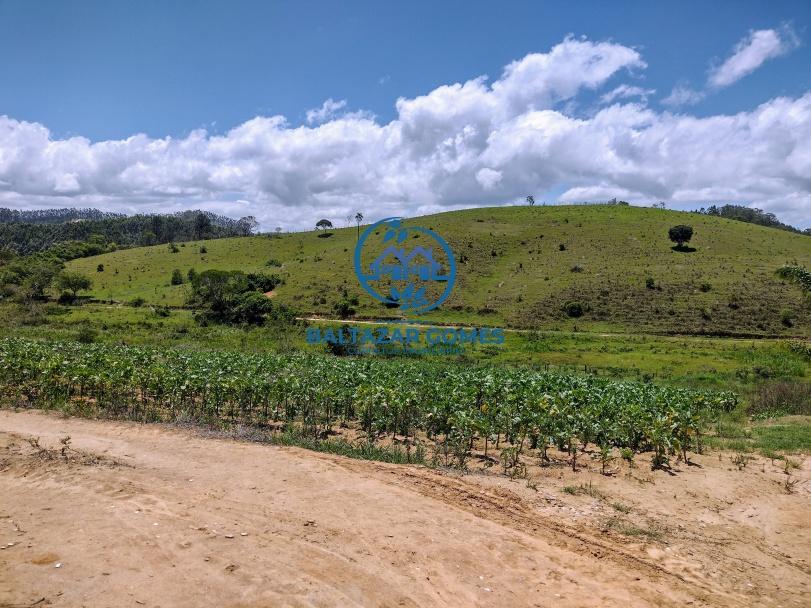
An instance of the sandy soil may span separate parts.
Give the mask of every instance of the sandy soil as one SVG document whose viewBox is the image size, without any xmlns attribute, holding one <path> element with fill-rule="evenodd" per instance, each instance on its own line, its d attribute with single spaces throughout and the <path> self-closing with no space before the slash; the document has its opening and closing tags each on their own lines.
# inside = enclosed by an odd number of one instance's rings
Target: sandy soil
<svg viewBox="0 0 811 608">
<path fill-rule="evenodd" d="M 212 606 L 223 607 L 290 606 L 553 606 L 557 607 L 726 606 L 808 606 L 811 592 L 811 458 L 791 475 L 801 481 L 787 494 L 781 465 L 758 457 L 740 471 L 726 453 L 696 457 L 698 464 L 670 474 L 650 471 L 643 456 L 635 469 L 625 467 L 610 479 L 593 470 L 574 473 L 559 466 L 536 470 L 529 481 L 508 479 L 495 470 L 469 475 L 354 460 L 295 449 L 203 437 L 196 431 L 131 423 L 69 419 L 46 413 L 0 411 L 0 580 L 0 606 Z M 570 495 L 563 486 L 590 487 L 591 491 Z M 70 447 L 62 455 L 60 438 L 70 435 Z M 39 436 L 39 451 L 28 442 Z"/>
</svg>

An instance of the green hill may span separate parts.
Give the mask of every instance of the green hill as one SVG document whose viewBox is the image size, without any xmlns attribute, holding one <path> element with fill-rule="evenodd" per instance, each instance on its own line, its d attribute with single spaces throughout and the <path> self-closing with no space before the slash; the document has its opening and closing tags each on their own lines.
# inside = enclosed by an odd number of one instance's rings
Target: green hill
<svg viewBox="0 0 811 608">
<path fill-rule="evenodd" d="M 421 217 L 405 222 L 432 228 L 448 240 L 456 256 L 459 272 L 456 288 L 440 310 L 424 315 L 424 320 L 530 328 L 550 328 L 673 333 L 810 335 L 811 313 L 808 297 L 795 285 L 776 277 L 775 269 L 788 262 L 811 267 L 811 237 L 708 215 L 617 205 L 584 206 L 504 207 L 466 210 Z M 84 272 L 94 280 L 93 296 L 125 302 L 139 297 L 154 304 L 182 305 L 186 299 L 187 285 L 169 285 L 173 269 L 202 271 L 211 268 L 278 273 L 286 282 L 276 290 L 277 301 L 290 305 L 303 314 L 333 316 L 333 306 L 347 294 L 358 297 L 357 316 L 367 318 L 391 317 L 392 312 L 363 293 L 351 269 L 356 228 L 337 229 L 327 239 L 314 232 L 187 242 L 174 253 L 165 245 L 124 250 L 69 262 L 69 269 Z M 669 226 L 687 223 L 695 228 L 690 253 L 674 251 L 667 235 Z M 269 260 L 281 262 L 281 267 L 266 265 Z"/>
</svg>

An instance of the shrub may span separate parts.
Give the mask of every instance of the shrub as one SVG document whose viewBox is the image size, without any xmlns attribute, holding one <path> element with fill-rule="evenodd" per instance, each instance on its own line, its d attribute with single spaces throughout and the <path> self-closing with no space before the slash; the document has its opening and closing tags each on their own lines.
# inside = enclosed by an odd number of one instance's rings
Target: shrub
<svg viewBox="0 0 811 608">
<path fill-rule="evenodd" d="M 230 311 L 230 320 L 234 323 L 242 323 L 260 325 L 264 322 L 264 316 L 272 311 L 273 306 L 270 300 L 264 294 L 257 292 L 247 292 L 236 295 Z"/>
<path fill-rule="evenodd" d="M 572 318 L 577 318 L 581 317 L 584 313 L 584 306 L 579 302 L 573 302 L 568 302 L 563 306 L 563 310 L 566 314 L 568 316 Z"/>
<path fill-rule="evenodd" d="M 789 347 L 791 351 L 803 356 L 811 360 L 811 343 L 798 340 L 794 340 L 789 343 Z"/>
<path fill-rule="evenodd" d="M 184 281 L 182 273 L 179 269 L 174 269 L 172 273 L 171 280 L 171 285 L 175 286 L 176 285 L 181 285 Z"/>
<path fill-rule="evenodd" d="M 559 251 L 561 251 L 561 252 L 566 250 L 566 245 L 562 243 L 560 244 L 559 245 Z"/>
<path fill-rule="evenodd" d="M 811 271 L 809 271 L 804 267 L 796 265 L 785 265 L 777 270 L 777 273 L 780 277 L 794 282 L 806 291 L 811 291 Z"/>
<path fill-rule="evenodd" d="M 780 314 L 781 321 L 782 325 L 788 328 L 793 327 L 794 324 L 790 310 L 782 310 Z"/>
<path fill-rule="evenodd" d="M 171 254 L 172 253 L 179 253 L 179 249 L 177 245 L 174 243 L 169 243 L 168 248 Z"/>
<path fill-rule="evenodd" d="M 705 293 L 710 291 L 711 290 L 711 286 L 710 284 L 705 282 L 701 284 L 699 288 L 701 292 Z"/>
<path fill-rule="evenodd" d="M 143 306 L 145 302 L 144 298 L 140 297 L 137 297 L 133 299 L 128 303 L 129 306 L 138 308 L 139 307 Z"/>
<path fill-rule="evenodd" d="M 342 300 L 334 305 L 334 311 L 340 318 L 344 319 L 349 317 L 355 314 L 355 309 L 351 306 L 350 302 L 346 300 Z"/>
<path fill-rule="evenodd" d="M 83 344 L 89 344 L 95 342 L 98 334 L 98 332 L 94 329 L 86 327 L 82 327 L 78 332 L 76 338 L 77 341 Z"/>
<path fill-rule="evenodd" d="M 280 267 L 282 266 L 282 262 L 277 259 L 273 258 L 272 258 L 267 261 L 265 265 L 269 267 Z"/>
<path fill-rule="evenodd" d="M 97 267 L 97 272 L 104 272 L 104 265 L 102 264 L 98 264 Z"/>
<path fill-rule="evenodd" d="M 199 253 L 202 254 L 206 254 L 208 251 L 206 247 L 205 246 L 201 246 L 199 250 Z"/>
<path fill-rule="evenodd" d="M 570 270 L 573 273 L 579 273 L 583 272 L 584 268 L 578 265 L 575 265 L 571 267 Z"/>
<path fill-rule="evenodd" d="M 653 277 L 648 277 L 645 282 L 646 288 L 651 290 L 655 289 L 655 281 Z"/>
</svg>

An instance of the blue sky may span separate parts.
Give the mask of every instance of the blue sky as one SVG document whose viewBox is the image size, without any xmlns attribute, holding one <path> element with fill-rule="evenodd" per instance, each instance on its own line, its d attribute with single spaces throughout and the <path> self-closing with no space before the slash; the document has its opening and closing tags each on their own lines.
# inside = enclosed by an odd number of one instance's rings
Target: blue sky
<svg viewBox="0 0 811 608">
<path fill-rule="evenodd" d="M 723 58 L 749 29 L 776 28 L 788 23 L 805 40 L 811 24 L 811 2 L 626 2 L 517 2 L 506 5 L 494 2 L 64 2 L 0 1 L 0 57 L 5 57 L 0 95 L 0 113 L 45 124 L 58 136 L 80 134 L 95 140 L 121 138 L 141 131 L 153 137 L 180 136 L 199 126 L 221 132 L 260 114 L 283 114 L 293 122 L 303 122 L 307 109 L 320 105 L 326 98 L 346 99 L 351 108 L 370 110 L 385 122 L 395 117 L 394 103 L 399 96 L 414 97 L 442 84 L 463 81 L 486 73 L 495 78 L 506 64 L 531 52 L 546 50 L 570 33 L 598 40 L 610 39 L 641 50 L 649 67 L 639 84 L 665 93 L 681 80 L 699 87 L 713 58 Z M 803 44 L 799 49 L 693 108 L 696 115 L 742 111 L 777 95 L 797 95 L 811 88 L 811 45 Z"/>
<path fill-rule="evenodd" d="M 282 213 L 305 226 L 320 211 L 340 214 L 375 205 L 408 213 L 516 201 L 527 190 L 542 196 L 624 194 L 641 204 L 659 196 L 682 208 L 722 198 L 769 208 L 800 224 L 811 225 L 810 186 L 797 176 L 773 175 L 774 158 L 762 166 L 759 185 L 743 188 L 729 181 L 735 170 L 692 184 L 657 176 L 655 167 L 640 168 L 636 182 L 611 171 L 582 178 L 576 170 L 537 171 L 536 179 L 509 178 L 511 167 L 496 166 L 482 144 L 474 149 L 480 158 L 464 172 L 442 166 L 441 142 L 409 149 L 407 158 L 435 159 L 433 169 L 412 166 L 414 179 L 428 182 L 375 190 L 351 185 L 363 176 L 336 175 L 336 166 L 361 143 L 362 132 L 379 145 L 387 126 L 404 123 L 396 99 L 417 100 L 442 87 L 488 75 L 488 87 L 502 76 L 506 66 L 534 54 L 546 54 L 569 39 L 612 44 L 637 52 L 595 82 L 576 82 L 574 95 L 555 89 L 550 100 L 542 90 L 515 117 L 550 109 L 571 120 L 589 120 L 613 101 L 639 107 L 631 130 L 653 134 L 647 111 L 666 121 L 671 113 L 703 119 L 752 111 L 777 98 L 800 100 L 811 90 L 810 2 L 516 2 L 510 3 L 458 2 L 34 2 L 0 0 L 0 114 L 15 122 L 0 140 L 21 155 L 31 141 L 60 147 L 60 162 L 37 175 L 22 175 L 0 165 L 0 204 L 50 206 L 89 205 L 128 209 L 204 206 L 231 214 L 250 211 L 266 224 Z M 202 158 L 221 169 L 234 159 L 213 154 L 211 142 L 239 127 L 263 128 L 269 142 L 308 136 L 317 158 L 337 147 L 334 133 L 324 142 L 325 125 L 348 130 L 337 158 L 322 167 L 334 184 L 288 172 L 298 153 L 282 151 L 283 161 L 253 148 L 254 162 L 268 171 L 251 183 L 210 177 L 192 184 L 182 177 L 156 184 L 150 178 L 115 189 L 110 175 L 86 174 L 102 152 L 91 144 L 120 141 L 142 133 L 150 141 L 182 140 L 205 128 L 205 144 L 206 150 L 186 161 L 190 167 Z M 713 72 L 749 43 L 756 51 L 752 32 L 770 32 L 780 47 L 754 66 L 712 83 Z M 492 135 L 506 125 L 471 119 L 469 124 Z M 790 165 L 804 171 L 806 158 L 795 141 Z M 549 160 L 536 150 L 523 159 L 530 169 Z M 282 136 L 278 124 L 250 122 L 256 117 L 286 117 Z M 385 181 L 391 168 L 369 167 L 368 178 Z M 46 143 L 34 131 L 23 133 L 22 121 L 47 129 Z M 666 104 L 675 88 L 689 91 L 681 104 Z M 320 118 L 307 121 L 307 113 L 332 99 Z M 637 93 L 605 99 L 620 84 Z M 445 184 L 437 174 L 457 173 L 458 180 Z M 531 128 L 539 138 L 547 131 L 535 119 Z M 459 117 L 444 116 L 463 130 Z M 313 130 L 305 134 L 294 131 L 300 125 Z M 405 134 L 413 136 L 415 125 L 406 125 Z M 455 159 L 471 151 L 454 150 Z"/>
</svg>

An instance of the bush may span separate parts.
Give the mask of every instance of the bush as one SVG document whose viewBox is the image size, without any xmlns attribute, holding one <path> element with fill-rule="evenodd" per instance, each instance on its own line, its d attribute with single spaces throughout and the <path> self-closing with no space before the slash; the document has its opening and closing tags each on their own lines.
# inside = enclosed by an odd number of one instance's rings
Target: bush
<svg viewBox="0 0 811 608">
<path fill-rule="evenodd" d="M 94 329 L 86 327 L 82 327 L 78 332 L 76 338 L 77 341 L 83 344 L 89 344 L 95 342 L 98 334 L 98 332 Z"/>
<path fill-rule="evenodd" d="M 104 272 L 104 265 L 102 264 L 98 264 L 97 267 L 97 272 Z"/>
<path fill-rule="evenodd" d="M 794 340 L 789 343 L 789 347 L 791 351 L 811 360 L 811 342 L 805 342 L 798 340 Z"/>
<path fill-rule="evenodd" d="M 583 272 L 584 268 L 578 265 L 575 265 L 571 267 L 570 270 L 573 273 L 579 273 Z"/>
<path fill-rule="evenodd" d="M 788 328 L 793 327 L 794 324 L 790 310 L 782 310 L 780 314 L 781 321 L 782 325 Z"/>
<path fill-rule="evenodd" d="M 579 302 L 568 302 L 563 306 L 563 310 L 566 314 L 568 316 L 572 318 L 577 318 L 581 317 L 584 313 L 584 306 Z"/>
<path fill-rule="evenodd" d="M 145 300 L 141 297 L 137 297 L 133 299 L 128 303 L 129 306 L 137 308 L 142 306 L 145 304 Z"/>
<path fill-rule="evenodd" d="M 172 273 L 171 280 L 171 285 L 175 286 L 176 285 L 181 285 L 184 281 L 182 273 L 179 269 L 174 269 Z"/>
<path fill-rule="evenodd" d="M 782 278 L 793 281 L 806 291 L 811 292 L 811 272 L 802 266 L 794 265 L 787 265 L 777 269 L 777 275 Z"/>
<path fill-rule="evenodd" d="M 201 246 L 199 250 L 199 253 L 202 254 L 206 254 L 208 251 L 206 247 L 205 246 Z"/>
<path fill-rule="evenodd" d="M 559 243 L 559 251 L 561 251 L 561 252 L 566 250 L 566 245 L 561 243 L 560 245 Z"/>
<path fill-rule="evenodd" d="M 164 318 L 170 316 L 170 311 L 168 307 L 164 306 L 154 306 L 153 309 L 154 314 L 158 317 Z"/>
<path fill-rule="evenodd" d="M 236 296 L 230 310 L 230 320 L 232 323 L 261 325 L 264 321 L 264 316 L 272 311 L 273 306 L 269 298 L 263 294 L 258 292 L 246 292 Z"/>
<path fill-rule="evenodd" d="M 701 284 L 699 288 L 701 292 L 705 293 L 710 291 L 711 290 L 711 286 L 710 284 L 705 282 Z"/>
<path fill-rule="evenodd" d="M 272 258 L 267 261 L 265 265 L 269 267 L 280 267 L 282 266 L 282 262 L 277 259 L 273 258 Z"/>
<path fill-rule="evenodd" d="M 340 318 L 344 319 L 354 315 L 356 311 L 352 306 L 348 300 L 342 300 L 334 305 L 334 311 Z"/>
<path fill-rule="evenodd" d="M 648 277 L 645 282 L 646 288 L 651 290 L 655 289 L 655 281 L 653 277 Z"/>
</svg>

